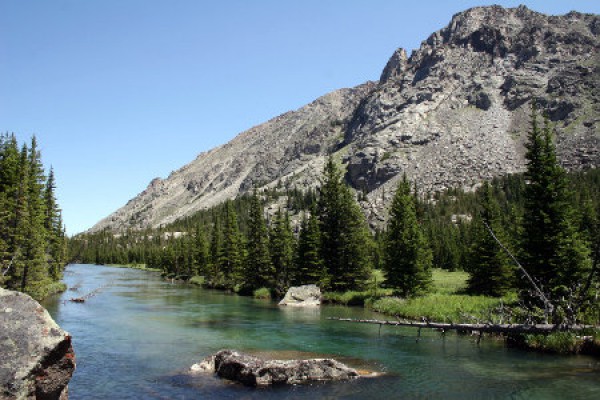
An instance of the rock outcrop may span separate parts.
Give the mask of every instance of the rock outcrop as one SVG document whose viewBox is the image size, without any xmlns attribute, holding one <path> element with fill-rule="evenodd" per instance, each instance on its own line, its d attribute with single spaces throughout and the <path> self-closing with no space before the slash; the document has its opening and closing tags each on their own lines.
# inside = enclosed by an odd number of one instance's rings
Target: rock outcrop
<svg viewBox="0 0 600 400">
<path fill-rule="evenodd" d="M 193 373 L 215 373 L 222 378 L 242 383 L 247 386 L 265 386 L 283 384 L 298 384 L 319 381 L 340 381 L 353 379 L 359 376 L 357 371 L 333 359 L 285 360 L 266 360 L 231 350 L 222 350 L 213 355 L 208 357 L 201 362 L 190 367 Z"/>
<path fill-rule="evenodd" d="M 316 285 L 312 284 L 310 285 L 304 285 L 290 288 L 284 297 L 279 303 L 280 306 L 311 307 L 320 306 L 321 302 L 321 291 Z"/>
<path fill-rule="evenodd" d="M 68 390 L 67 385 L 75 369 L 75 359 L 70 336 L 59 327 L 50 316 L 47 311 L 28 295 L 0 288 L 0 399 L 23 399 L 64 400 L 68 398 Z"/>
<path fill-rule="evenodd" d="M 528 129 L 530 102 L 535 101 L 555 125 L 558 133 L 558 148 L 562 163 L 572 169 L 600 166 L 600 127 L 598 123 L 600 112 L 600 55 L 599 16 L 573 12 L 563 16 L 547 16 L 530 10 L 523 6 L 511 9 L 493 6 L 474 8 L 454 16 L 448 26 L 433 34 L 408 59 L 398 50 L 389 61 L 378 85 L 359 106 L 346 133 L 347 155 L 347 178 L 356 189 L 368 192 L 372 203 L 380 202 L 386 191 L 391 193 L 404 173 L 424 191 L 434 191 L 450 187 L 474 188 L 483 179 L 524 170 L 523 143 Z"/>
<path fill-rule="evenodd" d="M 559 159 L 569 169 L 596 168 L 600 163 L 600 16 L 574 12 L 561 16 L 547 16 L 521 6 L 516 8 L 489 7 L 473 8 L 455 15 L 448 26 L 434 33 L 409 57 L 404 49 L 396 50 L 383 70 L 379 81 L 333 92 L 296 111 L 289 112 L 242 133 L 228 144 L 202 154 L 195 160 L 163 180 L 153 180 L 147 189 L 122 208 L 96 225 L 92 230 L 154 227 L 170 222 L 244 193 L 254 186 L 308 189 L 317 185 L 326 155 L 330 153 L 343 161 L 346 179 L 356 190 L 368 194 L 362 205 L 371 223 L 386 221 L 386 210 L 398 181 L 405 174 L 424 192 L 443 190 L 449 187 L 476 188 L 481 181 L 500 175 L 523 171 L 525 166 L 523 143 L 528 129 L 530 104 L 535 101 L 556 127 Z"/>
</svg>

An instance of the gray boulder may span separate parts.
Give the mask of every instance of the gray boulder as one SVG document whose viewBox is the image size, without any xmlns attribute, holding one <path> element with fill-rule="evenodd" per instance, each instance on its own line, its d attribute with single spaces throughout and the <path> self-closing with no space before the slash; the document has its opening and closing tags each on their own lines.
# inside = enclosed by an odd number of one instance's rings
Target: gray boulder
<svg viewBox="0 0 600 400">
<path fill-rule="evenodd" d="M 308 383 L 318 381 L 342 381 L 357 378 L 360 374 L 355 370 L 333 359 L 285 360 L 264 360 L 260 358 L 230 350 L 222 350 L 213 355 L 208 357 L 201 362 L 190 367 L 193 373 L 216 373 L 219 377 L 238 382 L 248 386 L 265 386 L 281 384 L 293 384 Z"/>
<path fill-rule="evenodd" d="M 312 284 L 310 285 L 306 285 L 295 287 L 291 287 L 287 292 L 283 299 L 280 301 L 279 305 L 295 306 L 304 307 L 319 306 L 321 303 L 321 291 L 316 285 Z"/>
<path fill-rule="evenodd" d="M 68 398 L 68 390 L 67 385 L 75 369 L 75 358 L 71 343 L 71 337 L 57 325 L 45 309 L 28 295 L 0 288 L 0 399 L 4 400 L 15 399 L 39 399 L 50 400 L 59 399 L 63 400 Z"/>
</svg>

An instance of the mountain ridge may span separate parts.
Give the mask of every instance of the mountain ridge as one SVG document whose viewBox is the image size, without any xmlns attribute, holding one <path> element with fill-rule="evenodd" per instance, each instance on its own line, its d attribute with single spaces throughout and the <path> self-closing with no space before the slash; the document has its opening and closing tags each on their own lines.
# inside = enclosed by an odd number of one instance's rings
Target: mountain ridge
<svg viewBox="0 0 600 400">
<path fill-rule="evenodd" d="M 331 153 L 341 161 L 352 188 L 367 194 L 361 204 L 371 222 L 385 221 L 386 208 L 398 179 L 404 174 L 416 182 L 422 192 L 441 190 L 450 187 L 476 188 L 483 179 L 524 170 L 523 144 L 528 125 L 529 105 L 533 99 L 547 112 L 557 131 L 557 146 L 562 164 L 573 170 L 600 166 L 600 62 L 599 49 L 600 19 L 597 15 L 572 12 L 562 16 L 547 16 L 520 6 L 516 8 L 490 6 L 473 8 L 454 15 L 447 26 L 433 33 L 408 57 L 404 48 L 396 50 L 383 69 L 380 80 L 332 92 L 295 111 L 290 111 L 243 132 L 227 143 L 203 153 L 165 179 L 156 179 L 142 192 L 123 207 L 96 224 L 90 231 L 136 229 L 163 225 L 241 194 L 254 187 L 294 187 L 304 189 L 316 186 L 326 156 Z"/>
</svg>

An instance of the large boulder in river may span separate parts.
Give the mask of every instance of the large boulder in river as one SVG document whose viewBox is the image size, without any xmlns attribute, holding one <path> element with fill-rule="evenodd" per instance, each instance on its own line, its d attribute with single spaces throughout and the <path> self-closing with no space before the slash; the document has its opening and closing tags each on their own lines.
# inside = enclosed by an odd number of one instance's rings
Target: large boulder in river
<svg viewBox="0 0 600 400">
<path fill-rule="evenodd" d="M 306 285 L 295 287 L 291 287 L 287 292 L 283 299 L 280 301 L 279 305 L 296 306 L 302 307 L 311 306 L 319 306 L 321 303 L 321 291 L 316 285 L 312 284 L 310 285 Z"/>
<path fill-rule="evenodd" d="M 45 309 L 28 295 L 0 288 L 0 400 L 24 399 L 31 400 L 36 399 L 53 400 L 57 399 L 64 400 L 68 398 L 68 390 L 67 385 L 75 369 L 75 359 L 71 343 L 71 337 L 57 325 Z"/>
<path fill-rule="evenodd" d="M 264 386 L 280 384 L 293 384 L 308 383 L 316 381 L 340 381 L 354 379 L 360 375 L 357 371 L 333 359 L 285 360 L 264 360 L 260 358 L 230 350 L 221 350 L 214 355 L 207 357 L 201 362 L 190 367 L 192 372 L 216 373 L 219 377 L 238 382 L 248 386 Z"/>
</svg>

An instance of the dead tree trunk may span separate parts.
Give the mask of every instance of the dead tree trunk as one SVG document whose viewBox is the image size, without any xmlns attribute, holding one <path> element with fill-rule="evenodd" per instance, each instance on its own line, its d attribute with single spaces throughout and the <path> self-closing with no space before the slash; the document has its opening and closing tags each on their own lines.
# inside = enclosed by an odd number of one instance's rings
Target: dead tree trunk
<svg viewBox="0 0 600 400">
<path fill-rule="evenodd" d="M 456 331 L 492 333 L 519 334 L 527 334 L 548 333 L 560 331 L 580 331 L 588 329 L 595 329 L 600 328 L 593 325 L 589 325 L 535 324 L 495 324 L 475 323 L 476 324 L 430 322 L 405 321 L 378 320 L 370 319 L 358 319 L 331 317 L 327 320 L 357 323 L 397 326 L 407 327 L 436 329 L 445 331 L 452 330 Z"/>
</svg>

